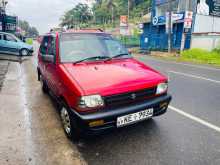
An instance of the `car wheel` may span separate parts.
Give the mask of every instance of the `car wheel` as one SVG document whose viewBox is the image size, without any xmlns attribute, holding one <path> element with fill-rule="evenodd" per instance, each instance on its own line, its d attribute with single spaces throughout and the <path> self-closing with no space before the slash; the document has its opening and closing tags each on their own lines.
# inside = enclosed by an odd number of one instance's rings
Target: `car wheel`
<svg viewBox="0 0 220 165">
<path fill-rule="evenodd" d="M 21 56 L 25 56 L 29 55 L 29 51 L 26 49 L 21 49 L 20 54 Z"/>
<path fill-rule="evenodd" d="M 63 105 L 61 106 L 60 115 L 63 127 L 64 130 L 68 138 L 69 138 L 74 141 L 75 141 L 79 140 L 80 136 L 80 131 L 78 127 L 77 129 L 77 126 L 75 118 L 71 113 L 71 111 L 66 107 L 68 106 Z"/>
<path fill-rule="evenodd" d="M 42 76 L 41 74 L 40 76 L 40 80 L 42 88 L 43 93 L 48 93 L 49 91 L 49 89 L 45 81 Z"/>
</svg>

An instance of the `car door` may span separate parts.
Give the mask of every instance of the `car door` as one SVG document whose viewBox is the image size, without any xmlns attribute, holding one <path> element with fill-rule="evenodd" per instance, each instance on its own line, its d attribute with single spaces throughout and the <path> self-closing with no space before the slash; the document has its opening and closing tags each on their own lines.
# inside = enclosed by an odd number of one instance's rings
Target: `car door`
<svg viewBox="0 0 220 165">
<path fill-rule="evenodd" d="M 46 56 L 48 49 L 49 36 L 44 36 L 46 37 L 43 37 L 39 50 L 38 59 L 38 64 L 41 74 L 43 77 L 43 79 L 47 80 L 47 79 L 46 75 L 47 77 L 46 63 L 47 63 L 44 59 L 45 55 Z"/>
<path fill-rule="evenodd" d="M 5 43 L 4 47 L 5 45 L 5 51 L 10 54 L 19 54 L 19 45 L 17 41 L 13 36 L 9 34 L 5 34 L 4 37 Z"/>
<path fill-rule="evenodd" d="M 4 39 L 4 35 L 0 33 L 0 53 L 5 53 L 5 43 L 6 41 Z"/>
<path fill-rule="evenodd" d="M 59 77 L 57 72 L 56 59 L 56 38 L 53 36 L 49 36 L 48 48 L 47 55 L 48 56 L 53 56 L 54 62 L 49 62 L 45 64 L 46 66 L 46 68 L 47 72 L 46 72 L 48 80 L 48 85 L 51 90 L 53 93 L 54 94 L 58 96 L 59 90 Z"/>
</svg>

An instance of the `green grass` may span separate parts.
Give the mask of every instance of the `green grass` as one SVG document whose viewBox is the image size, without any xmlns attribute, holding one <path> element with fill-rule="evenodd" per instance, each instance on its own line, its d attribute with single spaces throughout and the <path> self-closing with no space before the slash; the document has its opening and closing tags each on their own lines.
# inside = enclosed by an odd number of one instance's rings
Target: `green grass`
<svg viewBox="0 0 220 165">
<path fill-rule="evenodd" d="M 118 38 L 121 42 L 127 46 L 139 46 L 140 44 L 140 40 L 139 36 L 120 36 L 122 37 L 118 37 Z"/>
<path fill-rule="evenodd" d="M 27 38 L 26 41 L 27 44 L 32 45 L 33 45 L 33 39 L 31 38 Z"/>
<path fill-rule="evenodd" d="M 199 49 L 195 48 L 195 49 L 188 50 L 181 52 L 179 59 L 179 60 L 184 61 L 200 63 L 205 64 L 209 64 L 216 65 L 220 66 L 220 55 L 219 51 L 213 50 L 214 51 L 209 51 L 201 49 Z"/>
</svg>

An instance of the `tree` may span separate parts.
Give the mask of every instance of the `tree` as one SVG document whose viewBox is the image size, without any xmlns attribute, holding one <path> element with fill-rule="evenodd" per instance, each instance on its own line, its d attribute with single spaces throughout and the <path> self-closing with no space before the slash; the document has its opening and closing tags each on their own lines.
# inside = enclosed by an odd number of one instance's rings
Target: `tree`
<svg viewBox="0 0 220 165">
<path fill-rule="evenodd" d="M 39 35 L 39 34 L 38 30 L 34 27 L 31 27 L 27 21 L 23 20 L 19 20 L 18 22 L 18 26 L 24 31 L 25 31 L 25 35 L 29 37 L 35 37 Z"/>
<path fill-rule="evenodd" d="M 73 27 L 80 26 L 78 27 L 82 26 L 86 26 L 84 25 L 87 24 L 92 18 L 92 14 L 87 4 L 84 4 L 80 3 L 78 4 L 72 9 L 66 12 L 62 18 L 61 19 L 61 24 L 59 24 L 63 27 L 65 27 L 65 25 L 68 29 Z"/>
<path fill-rule="evenodd" d="M 77 5 L 72 9 L 66 12 L 65 13 L 61 19 L 61 26 L 65 26 L 68 28 L 82 26 L 93 26 L 95 23 L 95 26 L 102 26 L 106 24 L 110 25 L 111 26 L 115 24 L 117 22 L 119 22 L 120 15 L 127 15 L 128 13 L 128 6 L 130 10 L 130 13 L 129 15 L 131 20 L 139 20 L 141 16 L 147 12 L 150 6 L 151 2 L 151 0 L 129 0 L 129 7 L 128 4 L 128 0 L 95 0 L 95 2 L 92 7 L 93 8 L 89 9 L 88 5 L 79 3 L 78 5 Z"/>
</svg>

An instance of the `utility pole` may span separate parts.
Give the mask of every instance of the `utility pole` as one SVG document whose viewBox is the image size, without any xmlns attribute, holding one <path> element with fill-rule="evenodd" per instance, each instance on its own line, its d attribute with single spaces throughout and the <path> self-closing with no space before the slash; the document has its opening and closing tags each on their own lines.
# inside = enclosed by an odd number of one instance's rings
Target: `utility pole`
<svg viewBox="0 0 220 165">
<path fill-rule="evenodd" d="M 168 3 L 169 7 L 168 7 L 169 9 L 168 14 L 169 12 L 169 16 L 168 29 L 168 53 L 171 53 L 172 47 L 172 0 L 169 0 Z"/>
<path fill-rule="evenodd" d="M 128 0 L 128 19 L 129 21 L 130 11 L 130 0 Z"/>
</svg>

